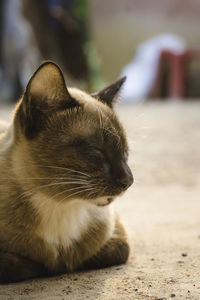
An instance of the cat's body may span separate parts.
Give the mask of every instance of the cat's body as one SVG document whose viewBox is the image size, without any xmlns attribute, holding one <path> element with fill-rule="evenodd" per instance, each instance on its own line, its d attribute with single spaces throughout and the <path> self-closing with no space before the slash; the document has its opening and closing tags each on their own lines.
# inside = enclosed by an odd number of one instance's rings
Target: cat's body
<svg viewBox="0 0 200 300">
<path fill-rule="evenodd" d="M 0 134 L 0 279 L 0 283 L 19 281 L 30 278 L 73 271 L 79 269 L 98 268 L 126 262 L 129 250 L 126 233 L 118 218 L 109 203 L 132 183 L 132 175 L 126 164 L 127 145 L 123 130 L 113 111 L 108 104 L 99 101 L 83 92 L 76 89 L 66 89 L 60 69 L 54 64 L 50 62 L 40 67 L 29 82 L 27 89 L 16 109 L 12 124 Z M 104 96 L 112 98 L 119 88 L 115 85 L 108 90 L 103 90 L 99 96 L 104 100 Z"/>
</svg>

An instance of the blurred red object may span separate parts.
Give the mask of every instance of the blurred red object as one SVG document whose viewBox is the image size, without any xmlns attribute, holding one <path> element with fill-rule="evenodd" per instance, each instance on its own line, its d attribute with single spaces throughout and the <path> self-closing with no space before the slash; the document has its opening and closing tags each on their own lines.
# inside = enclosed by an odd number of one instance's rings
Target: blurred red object
<svg viewBox="0 0 200 300">
<path fill-rule="evenodd" d="M 165 50 L 161 52 L 159 61 L 157 77 L 153 88 L 152 95 L 162 97 L 163 93 L 162 89 L 164 84 L 165 87 L 164 96 L 171 98 L 184 98 L 186 95 L 186 80 L 187 76 L 188 64 L 192 59 L 196 58 L 200 58 L 200 50 L 191 50 L 185 51 L 181 53 L 175 53 L 169 50 Z M 162 75 L 167 71 L 167 79 Z M 162 80 L 167 80 L 167 84 L 166 82 L 163 84 Z"/>
</svg>

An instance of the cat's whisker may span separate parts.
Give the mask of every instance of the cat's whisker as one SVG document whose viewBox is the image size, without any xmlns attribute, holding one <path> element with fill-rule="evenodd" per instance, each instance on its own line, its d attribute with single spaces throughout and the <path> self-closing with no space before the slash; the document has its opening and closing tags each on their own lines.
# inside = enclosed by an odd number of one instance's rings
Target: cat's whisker
<svg viewBox="0 0 200 300">
<path fill-rule="evenodd" d="M 73 172 L 83 175 L 87 177 L 91 177 L 89 174 L 76 170 L 64 167 L 54 166 L 47 166 L 39 165 L 42 167 L 46 168 L 50 168 L 59 169 L 71 172 Z"/>
<path fill-rule="evenodd" d="M 103 182 L 97 182 L 99 183 L 94 183 L 94 189 L 88 194 L 88 198 L 89 197 L 93 194 L 95 197 L 98 193 L 103 195 L 104 192 L 106 188 L 104 185 L 104 187 L 100 184 Z M 103 192 L 102 190 L 103 188 Z"/>
<path fill-rule="evenodd" d="M 114 129 L 112 130 L 111 130 L 108 128 L 104 128 L 105 135 L 106 134 L 111 135 L 117 138 L 117 146 L 121 145 L 120 144 L 120 139 L 119 135 L 115 132 L 114 133 Z"/>
<path fill-rule="evenodd" d="M 108 118 L 101 109 L 97 106 L 96 108 L 98 112 L 99 118 L 100 128 L 104 130 L 104 132 L 106 132 L 116 137 L 118 141 L 118 144 L 120 144 L 120 138 L 118 134 L 108 128 L 108 126 L 106 129 L 103 123 L 103 119 L 107 120 Z"/>
<path fill-rule="evenodd" d="M 103 113 L 97 105 L 96 108 L 98 113 L 99 119 L 99 124 L 100 128 L 104 129 L 103 120 Z M 105 115 L 104 116 L 105 118 Z"/>
<path fill-rule="evenodd" d="M 67 192 L 69 191 L 78 190 L 76 189 L 81 189 L 80 193 L 85 191 L 86 190 L 86 186 L 85 188 L 81 187 L 76 187 L 78 188 L 74 188 L 67 190 Z M 66 189 L 65 191 L 63 191 L 59 193 L 58 193 L 52 197 L 51 196 L 51 200 L 52 200 L 65 193 L 66 193 Z M 61 201 L 57 201 L 57 205 L 54 207 L 56 208 L 58 204 L 62 203 L 63 202 L 63 198 Z M 89 186 L 89 184 L 87 188 L 91 188 Z M 93 189 L 92 185 L 91 186 Z M 65 197 L 64 199 L 66 199 Z"/>
<path fill-rule="evenodd" d="M 102 190 L 101 189 L 102 195 L 103 195 L 106 189 L 106 187 L 104 187 L 102 192 Z"/>
<path fill-rule="evenodd" d="M 84 189 L 83 190 L 73 193 L 62 199 L 62 202 L 72 197 L 73 196 L 74 196 L 83 192 L 90 191 L 90 190 L 94 190 L 94 187 L 90 188 Z"/>
<path fill-rule="evenodd" d="M 88 178 L 91 177 L 90 175 L 82 171 L 76 170 L 70 168 L 57 166 L 44 165 L 33 163 L 28 163 L 34 166 L 39 168 L 43 168 L 58 169 L 67 171 L 67 173 L 69 172 L 79 174 L 79 176 L 88 177 Z M 18 170 L 23 169 L 27 169 L 27 166 L 22 167 L 18 168 Z"/>
<path fill-rule="evenodd" d="M 54 195 L 52 199 L 54 199 L 60 195 L 67 192 L 77 190 L 83 189 L 83 186 L 79 186 L 77 187 L 76 187 L 62 191 Z M 87 187 L 90 187 L 91 186 L 92 187 L 91 183 L 90 185 L 88 183 Z M 85 186 L 84 188 L 86 188 Z"/>
<path fill-rule="evenodd" d="M 61 201 L 57 201 L 56 205 L 55 206 L 54 211 L 56 214 L 56 208 L 69 198 L 77 194 L 77 195 L 83 192 L 88 191 L 94 188 L 83 188 L 82 190 L 75 193 L 72 193 L 72 194 L 68 196 L 63 198 Z M 39 208 L 39 209 L 48 203 L 48 199 L 47 202 L 45 199 L 45 203 L 42 204 Z M 55 197 L 51 198 L 51 199 L 55 199 L 53 198 Z"/>
<path fill-rule="evenodd" d="M 96 190 L 92 190 L 88 195 L 88 197 L 92 197 L 91 196 L 96 194 L 97 190 L 95 189 Z"/>
<path fill-rule="evenodd" d="M 84 179 L 83 180 L 81 176 L 80 178 L 76 176 L 72 177 L 25 177 L 21 179 L 26 180 L 58 180 L 56 181 L 61 180 L 77 180 L 75 179 L 79 180 L 79 179 L 83 182 L 88 182 L 88 180 Z M 10 180 L 14 178 L 12 178 L 0 178 L 3 180 Z"/>
<path fill-rule="evenodd" d="M 67 191 L 73 191 L 73 190 L 82 189 L 83 192 L 86 188 L 93 187 L 97 184 L 91 183 L 86 183 L 88 184 L 83 183 L 82 186 L 72 188 L 68 190 Z M 33 195 L 36 188 L 35 188 L 30 191 L 28 191 L 26 192 L 21 195 L 21 198 L 23 198 L 27 196 L 31 196 Z M 51 199 L 55 199 L 57 196 L 62 194 L 66 192 L 66 191 L 66 190 L 63 191 L 56 194 L 52 197 L 51 198 Z M 63 182 L 58 184 L 56 186 L 58 189 L 60 185 L 65 185 L 66 183 L 67 182 Z M 37 187 L 37 190 L 41 189 L 45 186 L 43 185 L 39 187 Z M 44 206 L 47 203 L 42 203 L 40 207 L 40 208 Z M 81 184 L 81 182 L 77 182 L 80 184 Z M 45 187 L 47 186 L 46 184 Z"/>
<path fill-rule="evenodd" d="M 31 189 L 28 191 L 26 191 L 20 195 L 21 196 L 16 199 L 20 198 L 23 198 L 27 196 L 33 195 L 33 192 L 40 190 L 44 188 L 57 186 L 59 187 L 61 185 L 78 184 L 86 185 L 89 183 L 87 182 L 80 181 L 76 180 L 78 181 L 73 181 L 65 182 L 67 181 L 61 182 L 51 183 L 49 184 L 41 185 L 37 187 L 35 187 Z"/>
</svg>

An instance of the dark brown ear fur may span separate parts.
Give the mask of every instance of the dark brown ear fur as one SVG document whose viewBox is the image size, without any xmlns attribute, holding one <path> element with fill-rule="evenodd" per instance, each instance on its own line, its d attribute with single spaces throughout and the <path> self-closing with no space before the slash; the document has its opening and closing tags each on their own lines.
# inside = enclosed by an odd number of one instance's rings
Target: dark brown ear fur
<svg viewBox="0 0 200 300">
<path fill-rule="evenodd" d="M 62 110 L 72 108 L 79 105 L 76 100 L 71 97 L 66 87 L 64 78 L 61 69 L 54 62 L 48 61 L 42 64 L 33 75 L 28 84 L 22 99 L 18 112 L 21 126 L 27 138 L 33 138 L 44 126 L 46 119 L 58 110 Z"/>
<path fill-rule="evenodd" d="M 108 86 L 102 90 L 98 92 L 92 94 L 92 96 L 105 103 L 112 108 L 113 107 L 113 103 L 115 98 L 124 82 L 125 82 L 126 78 L 126 76 L 118 80 L 112 84 Z"/>
</svg>

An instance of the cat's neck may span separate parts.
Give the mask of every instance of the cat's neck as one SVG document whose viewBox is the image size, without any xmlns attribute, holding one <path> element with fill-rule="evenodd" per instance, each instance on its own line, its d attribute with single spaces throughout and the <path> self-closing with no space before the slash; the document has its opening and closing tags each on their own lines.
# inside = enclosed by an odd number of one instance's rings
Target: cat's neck
<svg viewBox="0 0 200 300">
<path fill-rule="evenodd" d="M 107 233 L 105 239 L 109 238 L 113 230 L 113 226 L 114 226 L 112 217 L 113 211 L 111 206 L 99 207 L 91 203 L 84 200 L 76 199 L 64 203 L 62 202 L 57 202 L 41 193 L 37 193 L 30 198 L 30 201 L 39 218 L 40 221 L 36 230 L 38 235 L 49 244 L 57 246 L 61 245 L 64 247 L 69 247 L 74 241 L 78 241 L 87 230 L 89 226 L 98 221 L 105 223 L 107 227 Z"/>
</svg>

